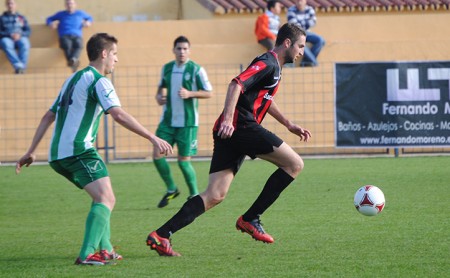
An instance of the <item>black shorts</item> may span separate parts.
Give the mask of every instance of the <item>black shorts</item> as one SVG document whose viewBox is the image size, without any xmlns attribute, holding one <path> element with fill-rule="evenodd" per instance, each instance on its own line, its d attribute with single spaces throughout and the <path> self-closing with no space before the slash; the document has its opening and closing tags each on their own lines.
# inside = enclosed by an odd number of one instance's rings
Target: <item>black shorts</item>
<svg viewBox="0 0 450 278">
<path fill-rule="evenodd" d="M 257 124 L 235 130 L 231 138 L 225 139 L 221 139 L 217 134 L 217 132 L 213 132 L 214 146 L 213 154 L 209 173 L 213 173 L 228 169 L 232 169 L 235 175 L 237 173 L 244 160 L 246 155 L 253 159 L 255 159 L 257 155 L 270 153 L 274 151 L 274 147 L 278 147 L 284 142 L 278 136 Z"/>
</svg>

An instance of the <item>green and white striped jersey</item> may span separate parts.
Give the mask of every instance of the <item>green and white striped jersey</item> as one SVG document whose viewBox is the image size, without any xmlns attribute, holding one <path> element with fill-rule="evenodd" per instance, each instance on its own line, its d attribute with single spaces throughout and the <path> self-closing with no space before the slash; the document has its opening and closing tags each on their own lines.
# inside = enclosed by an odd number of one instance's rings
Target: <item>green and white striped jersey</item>
<svg viewBox="0 0 450 278">
<path fill-rule="evenodd" d="M 99 123 L 102 114 L 111 108 L 121 106 L 120 101 L 117 95 L 114 87 L 110 80 L 102 75 L 93 67 L 89 66 L 84 69 L 77 72 L 68 78 L 63 85 L 61 90 L 50 109 L 50 110 L 56 114 L 56 118 L 49 153 L 49 161 L 57 160 L 81 154 L 90 149 L 94 148 L 94 143 L 96 139 Z"/>
<path fill-rule="evenodd" d="M 206 71 L 199 65 L 190 60 L 178 68 L 175 61 L 170 62 L 163 66 L 159 86 L 167 89 L 167 102 L 163 107 L 163 113 L 161 118 L 161 122 L 165 122 L 167 126 L 176 127 L 191 127 L 198 126 L 199 119 L 198 110 L 198 99 L 196 98 L 183 99 L 177 94 L 181 87 L 183 87 L 190 91 L 197 91 L 201 90 L 206 91 L 212 91 L 212 87 L 208 79 Z"/>
</svg>

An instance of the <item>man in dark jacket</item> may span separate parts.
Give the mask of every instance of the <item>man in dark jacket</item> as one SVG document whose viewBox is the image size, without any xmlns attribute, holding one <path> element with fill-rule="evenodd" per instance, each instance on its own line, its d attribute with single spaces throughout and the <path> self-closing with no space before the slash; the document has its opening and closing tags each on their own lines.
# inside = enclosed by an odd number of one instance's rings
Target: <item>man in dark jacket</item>
<svg viewBox="0 0 450 278">
<path fill-rule="evenodd" d="M 6 0 L 5 2 L 7 9 L 0 17 L 0 47 L 5 53 L 12 66 L 14 67 L 16 74 L 23 74 L 26 68 L 28 60 L 30 45 L 29 37 L 31 32 L 31 30 L 26 18 L 17 12 L 17 5 L 15 0 Z"/>
</svg>

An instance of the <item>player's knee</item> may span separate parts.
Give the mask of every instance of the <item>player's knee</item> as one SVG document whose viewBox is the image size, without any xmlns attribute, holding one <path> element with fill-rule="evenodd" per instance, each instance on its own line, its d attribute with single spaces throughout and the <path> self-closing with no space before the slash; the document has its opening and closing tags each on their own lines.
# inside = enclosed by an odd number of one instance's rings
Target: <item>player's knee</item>
<svg viewBox="0 0 450 278">
<path fill-rule="evenodd" d="M 210 199 L 210 204 L 214 206 L 219 204 L 225 199 L 226 195 L 227 194 L 218 194 L 214 196 Z"/>
<path fill-rule="evenodd" d="M 298 173 L 300 173 L 304 168 L 304 163 L 303 159 L 299 157 L 299 160 L 297 168 L 298 168 Z"/>
<path fill-rule="evenodd" d="M 109 197 L 102 199 L 104 200 L 100 202 L 104 204 L 112 211 L 113 210 L 116 202 L 115 196 L 107 196 Z"/>
<path fill-rule="evenodd" d="M 227 193 L 217 192 L 214 194 L 208 194 L 204 199 L 206 202 L 205 206 L 206 210 L 207 210 L 219 204 L 225 199 Z"/>
<path fill-rule="evenodd" d="M 291 163 L 290 167 L 290 171 L 291 173 L 294 177 L 301 173 L 304 167 L 304 163 L 301 157 L 299 155 L 298 158 L 294 161 Z"/>
<path fill-rule="evenodd" d="M 112 211 L 115 205 L 116 201 L 116 200 L 115 196 L 113 192 L 106 192 L 100 196 L 100 202 L 104 204 Z"/>
<path fill-rule="evenodd" d="M 116 203 L 116 199 L 115 196 L 112 196 L 111 200 L 110 198 L 111 207 L 111 211 L 113 209 Z"/>
<path fill-rule="evenodd" d="M 221 203 L 224 199 L 225 198 L 212 198 L 214 199 L 210 199 L 209 202 L 208 206 L 211 207 L 213 207 Z"/>
</svg>

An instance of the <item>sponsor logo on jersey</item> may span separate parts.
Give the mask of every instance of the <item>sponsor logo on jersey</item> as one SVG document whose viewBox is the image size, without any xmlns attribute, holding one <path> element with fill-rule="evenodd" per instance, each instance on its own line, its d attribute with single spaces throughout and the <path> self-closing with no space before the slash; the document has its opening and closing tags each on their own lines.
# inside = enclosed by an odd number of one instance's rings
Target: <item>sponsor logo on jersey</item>
<svg viewBox="0 0 450 278">
<path fill-rule="evenodd" d="M 107 98 L 109 98 L 110 94 L 114 92 L 114 89 L 109 89 L 111 90 L 104 90 L 104 96 Z"/>
<path fill-rule="evenodd" d="M 198 144 L 198 141 L 197 140 L 193 140 L 191 143 L 191 149 L 196 149 Z"/>
<path fill-rule="evenodd" d="M 89 172 L 93 173 L 103 170 L 102 163 L 101 165 L 100 161 L 96 160 L 95 161 L 91 161 L 87 163 L 87 167 Z"/>
<path fill-rule="evenodd" d="M 272 101 L 274 97 L 268 93 L 267 92 L 264 96 L 264 100 L 265 99 Z"/>
<path fill-rule="evenodd" d="M 187 72 L 184 77 L 184 79 L 188 81 L 189 80 L 191 79 L 191 76 L 189 72 Z"/>
</svg>

